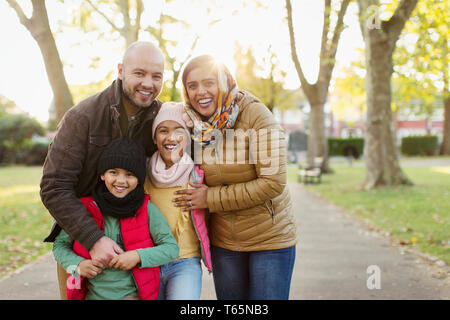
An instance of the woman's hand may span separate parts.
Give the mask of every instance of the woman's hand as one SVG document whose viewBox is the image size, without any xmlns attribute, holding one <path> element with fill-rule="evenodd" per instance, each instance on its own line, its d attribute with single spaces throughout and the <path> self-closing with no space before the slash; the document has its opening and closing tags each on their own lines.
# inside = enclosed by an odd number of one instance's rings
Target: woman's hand
<svg viewBox="0 0 450 320">
<path fill-rule="evenodd" d="M 197 189 L 189 189 L 179 190 L 174 192 L 175 195 L 183 195 L 175 198 L 171 201 L 175 202 L 175 207 L 181 207 L 183 211 L 189 211 L 195 209 L 199 209 L 208 208 L 207 199 L 207 195 L 208 187 L 204 184 L 197 184 L 191 182 L 190 185 Z"/>
</svg>

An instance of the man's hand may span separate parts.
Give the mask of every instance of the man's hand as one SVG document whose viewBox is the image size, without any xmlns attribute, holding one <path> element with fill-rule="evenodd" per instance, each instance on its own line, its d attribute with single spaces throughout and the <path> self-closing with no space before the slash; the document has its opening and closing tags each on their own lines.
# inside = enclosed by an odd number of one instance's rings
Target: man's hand
<svg viewBox="0 0 450 320">
<path fill-rule="evenodd" d="M 123 253 L 123 251 L 116 242 L 105 236 L 101 237 L 94 245 L 89 252 L 92 260 L 95 260 L 97 265 L 101 266 L 102 269 L 106 268 L 109 264 L 111 260 L 119 254 Z"/>
<path fill-rule="evenodd" d="M 76 270 L 76 271 L 80 276 L 85 277 L 90 279 L 93 278 L 102 272 L 102 269 L 99 263 L 95 261 L 88 259 L 87 259 L 80 262 Z"/>
<path fill-rule="evenodd" d="M 136 266 L 137 264 L 141 262 L 140 256 L 136 250 L 131 250 L 133 251 L 128 251 L 121 254 L 113 258 L 110 263 L 109 266 L 113 268 L 124 270 L 130 270 Z"/>
</svg>

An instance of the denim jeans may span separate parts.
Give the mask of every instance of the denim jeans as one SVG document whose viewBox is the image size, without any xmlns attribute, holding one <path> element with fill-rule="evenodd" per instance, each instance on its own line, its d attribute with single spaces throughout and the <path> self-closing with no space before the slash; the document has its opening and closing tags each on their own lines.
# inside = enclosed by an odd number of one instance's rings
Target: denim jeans
<svg viewBox="0 0 450 320">
<path fill-rule="evenodd" d="M 186 258 L 173 261 L 160 267 L 160 286 L 158 300 L 199 300 L 202 286 L 202 271 L 200 261 L 200 257 L 193 257 L 191 258 Z"/>
<path fill-rule="evenodd" d="M 295 246 L 283 249 L 259 251 L 247 252 L 240 252 L 232 251 L 211 245 L 214 284 L 218 300 L 287 300 L 289 297 L 290 286 L 295 258 Z"/>
</svg>

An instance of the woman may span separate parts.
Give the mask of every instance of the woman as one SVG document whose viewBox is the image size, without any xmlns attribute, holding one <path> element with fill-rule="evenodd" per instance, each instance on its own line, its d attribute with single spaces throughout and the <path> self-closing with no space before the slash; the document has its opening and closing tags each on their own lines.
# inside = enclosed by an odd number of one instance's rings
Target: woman
<svg viewBox="0 0 450 320">
<path fill-rule="evenodd" d="M 295 258 L 296 228 L 291 199 L 286 184 L 286 173 L 285 142 L 279 126 L 272 114 L 258 99 L 244 91 L 238 91 L 235 81 L 226 67 L 207 54 L 193 59 L 186 65 L 182 75 L 183 94 L 185 102 L 185 109 L 194 124 L 194 161 L 204 170 L 206 185 L 193 184 L 196 189 L 186 189 L 175 192 L 178 196 L 173 199 L 177 205 L 187 210 L 206 208 L 210 211 L 210 236 L 213 273 L 217 299 L 288 299 L 292 272 Z"/>
</svg>

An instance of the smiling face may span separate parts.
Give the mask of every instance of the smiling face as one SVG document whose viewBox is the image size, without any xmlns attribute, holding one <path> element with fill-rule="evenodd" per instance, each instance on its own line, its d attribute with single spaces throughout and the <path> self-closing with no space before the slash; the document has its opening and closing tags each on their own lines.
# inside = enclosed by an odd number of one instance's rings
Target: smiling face
<svg viewBox="0 0 450 320">
<path fill-rule="evenodd" d="M 185 87 L 191 106 L 203 117 L 207 119 L 213 115 L 216 111 L 219 91 L 217 76 L 210 68 L 197 67 L 193 69 L 187 74 Z"/>
<path fill-rule="evenodd" d="M 167 120 L 160 123 L 156 129 L 155 134 L 155 142 L 162 159 L 166 165 L 166 169 L 170 168 L 172 165 L 180 160 L 184 152 L 187 142 L 187 134 L 185 128 L 177 122 L 171 120 Z"/>
<path fill-rule="evenodd" d="M 156 99 L 161 91 L 163 82 L 164 62 L 164 58 L 159 50 L 153 46 L 146 43 L 138 44 L 128 49 L 124 59 L 123 63 L 118 65 L 119 79 L 122 80 L 123 98 L 124 105 L 128 115 L 134 115 L 140 108 L 150 106 L 152 102 Z"/>
<path fill-rule="evenodd" d="M 131 172 L 127 170 L 119 168 L 115 168 L 113 169 L 108 169 L 105 173 L 100 176 L 101 179 L 105 184 L 109 192 L 118 198 L 123 198 L 137 187 L 138 183 L 138 178 Z"/>
</svg>

